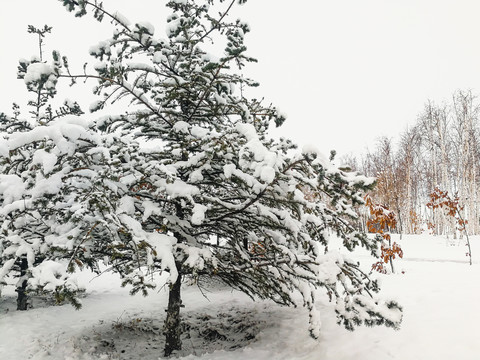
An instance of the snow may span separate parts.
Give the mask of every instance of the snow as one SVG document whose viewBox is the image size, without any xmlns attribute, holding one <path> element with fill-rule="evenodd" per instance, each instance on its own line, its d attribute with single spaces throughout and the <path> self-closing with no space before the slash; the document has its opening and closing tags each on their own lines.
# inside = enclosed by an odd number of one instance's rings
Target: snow
<svg viewBox="0 0 480 360">
<path fill-rule="evenodd" d="M 40 180 L 38 180 L 34 187 L 29 191 L 34 198 L 40 198 L 48 194 L 56 194 L 61 191 L 63 181 L 61 173 L 56 173 L 48 178 L 44 178 Z"/>
<path fill-rule="evenodd" d="M 158 206 L 159 205 L 155 203 L 148 200 L 142 202 L 142 207 L 144 208 L 144 212 L 142 220 L 145 221 L 151 216 L 154 215 L 161 215 L 163 211 L 162 212 L 162 208 Z"/>
<path fill-rule="evenodd" d="M 185 261 L 185 265 L 191 268 L 194 268 L 201 271 L 204 267 L 204 263 L 205 263 L 204 259 L 209 259 L 209 260 L 213 259 L 212 254 L 209 249 L 202 248 L 198 248 L 182 244 L 178 244 L 178 248 L 181 248 L 186 255 L 187 255 L 187 259 Z"/>
<path fill-rule="evenodd" d="M 224 170 L 224 174 L 227 179 L 231 178 L 236 168 L 235 164 L 226 164 L 228 165 L 224 165 L 223 170 Z"/>
<path fill-rule="evenodd" d="M 89 109 L 90 112 L 94 112 L 100 109 L 104 103 L 104 101 L 98 100 L 96 100 L 90 104 Z"/>
<path fill-rule="evenodd" d="M 16 200 L 21 199 L 26 189 L 25 185 L 20 177 L 16 175 L 10 174 L 2 174 L 0 177 L 0 194 L 2 194 L 4 204 L 9 204 Z"/>
<path fill-rule="evenodd" d="M 305 144 L 302 149 L 302 153 L 306 155 L 310 154 L 315 156 L 315 160 L 314 163 L 317 163 L 323 166 L 327 171 L 332 168 L 331 163 L 325 156 L 318 148 L 318 147 L 312 144 Z"/>
<path fill-rule="evenodd" d="M 268 166 L 265 166 L 261 168 L 261 172 L 260 176 L 261 180 L 262 180 L 267 183 L 270 183 L 274 180 L 275 176 L 275 171 L 272 167 Z"/>
<path fill-rule="evenodd" d="M 154 53 L 153 58 L 153 62 L 158 64 L 164 62 L 168 60 L 168 58 L 160 51 L 158 51 Z"/>
<path fill-rule="evenodd" d="M 52 81 L 57 79 L 56 78 L 53 67 L 47 64 L 43 63 L 34 63 L 27 66 L 27 71 L 24 78 L 24 83 L 28 84 L 41 81 L 45 79 L 48 79 Z M 47 88 L 52 88 L 53 86 L 47 86 Z"/>
<path fill-rule="evenodd" d="M 80 138 L 94 140 L 93 136 L 88 131 L 89 122 L 74 116 L 67 116 L 59 120 L 53 121 L 44 126 L 39 126 L 28 132 L 21 132 L 10 134 L 8 140 L 3 146 L 8 146 L 11 151 L 12 150 L 36 141 L 41 141 L 47 138 L 52 139 L 56 144 L 60 151 L 67 153 L 73 150 L 72 146 L 76 146 L 73 143 Z M 66 139 L 70 140 L 70 142 L 66 143 Z"/>
<path fill-rule="evenodd" d="M 205 219 L 205 213 L 208 208 L 207 207 L 207 206 L 199 204 L 195 204 L 192 215 L 191 220 L 192 224 L 196 225 L 200 225 Z"/>
<path fill-rule="evenodd" d="M 177 179 L 172 183 L 166 183 L 163 179 L 158 181 L 159 185 L 164 186 L 167 193 L 168 194 L 173 197 L 186 197 L 188 198 L 195 195 L 200 193 L 199 188 L 189 184 Z"/>
<path fill-rule="evenodd" d="M 162 266 L 162 270 L 169 269 L 169 275 L 166 281 L 172 283 L 176 281 L 178 274 L 175 263 L 174 257 L 172 253 L 172 246 L 176 244 L 177 240 L 173 237 L 155 232 L 148 234 L 148 242 L 153 249 L 152 254 L 155 259 L 161 260 Z"/>
<path fill-rule="evenodd" d="M 1 138 L 0 139 L 0 156 L 7 157 L 9 156 L 9 152 L 8 143 L 5 139 Z"/>
<path fill-rule="evenodd" d="M 142 22 L 135 24 L 135 27 L 141 30 L 145 30 L 149 35 L 154 35 L 155 29 L 153 25 L 151 23 L 147 22 L 143 21 L 145 22 Z"/>
<path fill-rule="evenodd" d="M 68 277 L 66 267 L 59 263 L 51 260 L 47 260 L 32 269 L 33 276 L 29 281 L 35 286 L 43 286 L 46 291 L 53 291 L 59 286 L 64 285 Z M 72 290 L 79 288 L 75 282 L 67 281 L 67 283 Z"/>
<path fill-rule="evenodd" d="M 194 136 L 198 138 L 203 138 L 207 136 L 210 132 L 209 130 L 199 126 L 192 126 L 191 130 L 191 134 Z"/>
<path fill-rule="evenodd" d="M 113 13 L 113 17 L 122 25 L 126 28 L 128 28 L 130 25 L 130 21 L 122 14 L 117 11 Z"/>
<path fill-rule="evenodd" d="M 89 53 L 92 55 L 96 55 L 98 56 L 102 54 L 103 53 L 107 54 L 111 54 L 110 43 L 106 41 L 100 41 L 98 44 L 94 45 L 89 48 Z"/>
<path fill-rule="evenodd" d="M 204 298 L 197 286 L 184 284 L 182 316 L 188 325 L 188 337 L 183 339 L 183 349 L 178 356 L 184 360 L 242 360 L 246 358 L 260 360 L 368 360 L 372 359 L 423 360 L 478 359 L 480 351 L 477 328 L 480 321 L 480 312 L 476 311 L 480 294 L 480 261 L 475 259 L 475 254 L 480 254 L 480 236 L 472 237 L 474 265 L 469 266 L 465 253 L 464 241 L 421 235 L 393 239 L 400 243 L 405 253 L 404 259 L 397 262 L 397 268 L 405 272 L 391 275 L 378 275 L 382 282 L 382 297 L 396 298 L 404 309 L 404 319 L 400 331 L 379 327 L 371 328 L 363 327 L 351 332 L 337 325 L 332 305 L 319 293 L 317 299 L 320 316 L 314 320 L 322 323 L 319 339 L 315 340 L 308 335 L 308 310 L 304 308 L 284 308 L 267 301 L 253 302 L 244 295 L 216 284 Z M 161 359 L 163 344 L 162 328 L 168 294 L 166 289 L 151 293 L 147 298 L 128 295 L 128 289 L 120 288 L 120 279 L 108 272 L 98 278 L 87 271 L 78 274 L 78 286 L 86 288 L 86 296 L 82 300 L 83 307 L 79 312 L 70 306 L 47 306 L 36 299 L 33 308 L 25 312 L 14 311 L 14 290 L 5 288 L 0 303 L 0 353 L 2 359 L 64 360 L 123 359 Z M 54 283 L 62 277 L 63 268 L 46 263 L 44 280 Z M 171 246 L 175 240 L 163 234 L 155 234 L 156 247 Z M 189 263 L 198 264 L 205 255 L 192 248 L 189 252 Z M 367 255 L 359 251 L 351 255 L 368 265 Z M 168 273 L 155 280 L 165 283 Z"/>
<path fill-rule="evenodd" d="M 187 122 L 183 121 L 177 121 L 172 128 L 178 132 L 188 133 L 190 125 Z"/>
<path fill-rule="evenodd" d="M 35 151 L 33 158 L 33 164 L 41 164 L 43 168 L 44 174 L 49 174 L 54 168 L 57 162 L 57 157 L 55 154 L 49 153 L 42 149 Z"/>
<path fill-rule="evenodd" d="M 117 209 L 117 213 L 120 214 L 124 213 L 127 214 L 131 215 L 135 213 L 135 208 L 134 199 L 129 196 L 125 196 L 120 199 L 119 205 Z"/>
<path fill-rule="evenodd" d="M 169 37 L 170 36 L 175 34 L 178 28 L 181 24 L 181 22 L 176 15 L 172 15 L 168 20 L 167 18 L 166 33 Z"/>
</svg>

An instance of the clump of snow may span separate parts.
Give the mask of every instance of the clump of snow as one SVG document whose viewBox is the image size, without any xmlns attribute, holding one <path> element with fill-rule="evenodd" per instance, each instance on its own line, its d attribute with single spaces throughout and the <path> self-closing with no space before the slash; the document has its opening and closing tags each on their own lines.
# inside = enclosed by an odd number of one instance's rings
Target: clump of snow
<svg viewBox="0 0 480 360">
<path fill-rule="evenodd" d="M 188 184 L 180 180 L 176 179 L 173 183 L 167 183 L 161 180 L 159 182 L 160 187 L 164 187 L 167 193 L 168 194 L 173 197 L 183 197 L 190 198 L 194 195 L 201 193 L 198 187 Z"/>
<path fill-rule="evenodd" d="M 20 177 L 16 175 L 10 174 L 0 174 L 0 194 L 2 194 L 3 200 L 3 204 L 9 204 L 16 200 L 21 199 L 24 194 L 26 189 L 25 185 Z"/>
<path fill-rule="evenodd" d="M 161 51 L 156 51 L 153 56 L 153 62 L 158 64 L 164 62 L 168 60 L 167 56 Z"/>
<path fill-rule="evenodd" d="M 268 166 L 264 166 L 263 168 L 262 166 L 260 177 L 264 182 L 269 183 L 273 182 L 273 181 L 275 178 L 275 171 L 272 167 Z"/>
<path fill-rule="evenodd" d="M 120 214 L 124 213 L 127 214 L 131 215 L 135 213 L 135 207 L 134 200 L 132 197 L 125 195 L 127 196 L 123 196 L 120 200 L 119 205 L 117 208 L 117 213 Z"/>
<path fill-rule="evenodd" d="M 98 56 L 103 54 L 111 54 L 111 52 L 110 43 L 106 41 L 100 41 L 98 44 L 94 45 L 89 48 L 89 53 L 92 55 L 96 55 Z"/>
<path fill-rule="evenodd" d="M 208 207 L 201 204 L 195 204 L 195 205 L 192 211 L 192 215 L 191 220 L 192 224 L 196 225 L 200 225 L 205 219 L 205 212 L 207 211 Z"/>
<path fill-rule="evenodd" d="M 198 248 L 193 246 L 189 246 L 184 244 L 180 244 L 176 247 L 180 249 L 185 253 L 187 257 L 184 263 L 184 265 L 196 270 L 204 270 L 205 261 L 214 262 L 214 266 L 218 265 L 217 264 L 210 249 L 204 248 Z"/>
<path fill-rule="evenodd" d="M 166 33 L 168 36 L 172 36 L 176 33 L 178 29 L 181 24 L 181 21 L 178 16 L 179 15 L 173 14 L 168 18 L 167 17 Z"/>
<path fill-rule="evenodd" d="M 94 112 L 98 110 L 103 106 L 104 102 L 105 101 L 97 100 L 90 104 L 89 109 L 90 112 Z"/>
<path fill-rule="evenodd" d="M 33 287 L 41 287 L 47 291 L 55 291 L 57 287 L 67 286 L 72 290 L 77 290 L 79 289 L 78 285 L 75 281 L 71 280 L 67 273 L 65 265 L 51 260 L 46 260 L 36 266 L 32 269 L 32 277 L 29 281 Z"/>
<path fill-rule="evenodd" d="M 62 188 L 63 183 L 62 174 L 60 173 L 56 173 L 52 175 L 52 176 L 38 180 L 33 188 L 29 190 L 29 191 L 33 198 L 40 198 L 46 195 L 51 194 L 55 194 L 59 193 Z"/>
<path fill-rule="evenodd" d="M 178 121 L 174 124 L 173 128 L 175 131 L 184 133 L 188 133 L 190 125 L 187 122 L 183 121 Z"/>
<path fill-rule="evenodd" d="M 227 179 L 231 178 L 231 177 L 234 172 L 234 171 L 236 168 L 235 164 L 226 164 L 228 165 L 224 165 L 223 170 L 224 170 L 224 174 Z"/>
<path fill-rule="evenodd" d="M 314 155 L 315 157 L 314 163 L 322 165 L 326 170 L 331 169 L 332 169 L 333 165 L 331 163 L 325 156 L 318 148 L 318 147 L 312 144 L 305 144 L 302 149 L 302 154 L 309 155 Z"/>
<path fill-rule="evenodd" d="M 55 154 L 47 152 L 42 149 L 40 149 L 35 152 L 32 160 L 33 164 L 38 164 L 42 165 L 44 174 L 49 174 L 54 168 L 57 162 L 57 157 Z"/>
<path fill-rule="evenodd" d="M 75 116 L 67 116 L 69 117 L 64 117 L 60 120 L 53 121 L 44 126 L 38 126 L 28 132 L 14 133 L 10 134 L 5 144 L 11 150 L 15 149 L 30 143 L 47 139 L 53 140 L 58 150 L 63 153 L 70 153 L 76 146 L 75 142 L 80 138 L 97 142 L 99 140 L 88 131 L 89 123 L 87 120 L 79 118 Z"/>
<path fill-rule="evenodd" d="M 167 280 L 170 283 L 175 283 L 178 276 L 178 272 L 175 264 L 175 260 L 172 252 L 172 248 L 177 242 L 176 238 L 163 234 L 156 232 L 148 233 L 147 238 L 148 243 L 152 248 L 151 259 L 156 259 L 161 261 L 161 266 L 162 270 L 169 270 L 169 276 Z"/>
<path fill-rule="evenodd" d="M 26 73 L 24 77 L 24 81 L 27 85 L 33 83 L 37 82 L 41 83 L 45 83 L 45 88 L 49 89 L 53 89 L 57 80 L 57 77 L 52 66 L 46 63 L 36 62 L 38 63 L 33 63 L 28 66 Z"/>
<path fill-rule="evenodd" d="M 155 29 L 153 25 L 150 23 L 145 21 L 143 22 L 136 23 L 135 26 L 137 29 L 146 31 L 149 35 L 154 35 Z"/>
<path fill-rule="evenodd" d="M 252 124 L 238 123 L 236 126 L 236 128 L 239 133 L 247 138 L 247 140 L 253 140 L 257 138 L 257 133 L 253 125 Z"/>
<path fill-rule="evenodd" d="M 142 207 L 143 205 L 144 212 L 142 220 L 145 221 L 151 216 L 154 215 L 161 215 L 163 212 L 162 208 L 158 206 L 159 205 L 149 200 L 145 200 L 147 201 L 142 202 Z"/>
<path fill-rule="evenodd" d="M 9 150 L 8 141 L 2 138 L 0 138 L 0 156 L 7 157 L 9 156 Z"/>
<path fill-rule="evenodd" d="M 199 138 L 203 138 L 208 135 L 210 131 L 209 130 L 199 126 L 192 126 L 191 130 L 191 134 L 196 137 Z"/>
<path fill-rule="evenodd" d="M 130 21 L 122 14 L 117 11 L 113 13 L 113 17 L 122 25 L 126 28 L 128 28 L 130 25 Z"/>
</svg>

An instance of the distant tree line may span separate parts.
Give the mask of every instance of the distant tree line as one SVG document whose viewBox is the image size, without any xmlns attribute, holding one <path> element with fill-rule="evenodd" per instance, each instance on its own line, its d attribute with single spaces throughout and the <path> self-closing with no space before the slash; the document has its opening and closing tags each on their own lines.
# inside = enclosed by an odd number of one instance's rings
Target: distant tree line
<svg viewBox="0 0 480 360">
<path fill-rule="evenodd" d="M 437 235 L 456 235 L 458 228 L 456 218 L 446 212 L 426 206 L 436 188 L 447 193 L 453 198 L 457 198 L 461 215 L 466 221 L 466 231 L 470 234 L 480 234 L 479 218 L 480 214 L 479 192 L 480 186 L 480 128 L 479 117 L 480 105 L 478 97 L 470 91 L 456 91 L 449 102 L 439 104 L 429 100 L 419 115 L 414 125 L 404 130 L 395 144 L 390 137 L 382 137 L 378 139 L 375 149 L 359 157 L 347 156 L 343 158 L 344 165 L 370 176 L 377 177 L 377 186 L 371 195 L 374 202 L 386 205 L 397 214 L 398 220 L 396 231 L 401 233 L 412 234 L 428 231 Z"/>
</svg>

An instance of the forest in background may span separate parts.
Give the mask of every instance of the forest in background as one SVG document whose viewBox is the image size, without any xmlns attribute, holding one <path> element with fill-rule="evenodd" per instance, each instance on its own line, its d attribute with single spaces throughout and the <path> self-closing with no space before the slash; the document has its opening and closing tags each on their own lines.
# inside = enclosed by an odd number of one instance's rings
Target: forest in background
<svg viewBox="0 0 480 360">
<path fill-rule="evenodd" d="M 396 142 L 386 136 L 379 138 L 373 151 L 368 151 L 359 157 L 353 155 L 343 156 L 342 161 L 346 167 L 377 179 L 377 186 L 370 195 L 375 203 L 381 204 L 396 213 L 398 226 L 393 231 L 406 234 L 418 234 L 425 231 L 437 235 L 455 235 L 464 228 L 470 234 L 480 234 L 479 211 L 480 169 L 478 164 L 480 159 L 480 125 L 479 121 L 480 103 L 478 97 L 470 91 L 459 91 L 454 93 L 450 101 L 439 104 L 428 100 L 413 126 L 406 128 Z M 445 208 L 434 208 L 427 206 L 439 192 L 456 204 L 459 213 L 451 213 Z M 364 229 L 369 214 L 366 208 L 361 210 L 364 215 L 362 223 Z"/>
</svg>

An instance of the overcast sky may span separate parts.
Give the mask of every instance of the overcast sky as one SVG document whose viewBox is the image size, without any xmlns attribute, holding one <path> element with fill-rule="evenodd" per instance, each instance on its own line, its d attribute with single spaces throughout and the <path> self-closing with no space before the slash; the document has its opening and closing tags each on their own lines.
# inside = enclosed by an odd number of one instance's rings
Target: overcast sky
<svg viewBox="0 0 480 360">
<path fill-rule="evenodd" d="M 280 132 L 300 143 L 312 143 L 326 153 L 335 148 L 340 154 L 365 152 L 365 147 L 374 148 L 376 138 L 386 135 L 395 139 L 408 125 L 412 125 L 428 99 L 438 102 L 447 101 L 456 89 L 472 90 L 476 95 L 480 89 L 480 0 L 296 0 L 249 0 L 247 4 L 235 10 L 236 14 L 251 25 L 252 30 L 246 41 L 250 55 L 258 59 L 259 63 L 247 69 L 245 74 L 261 82 L 260 94 L 288 115 L 288 119 Z M 42 26 L 47 23 L 55 28 L 47 40 L 47 50 L 56 49 L 73 58 L 85 53 L 79 62 L 88 61 L 88 47 L 111 35 L 109 24 L 98 24 L 90 18 L 78 19 L 67 13 L 58 0 L 4 0 L 0 17 L 0 111 L 8 112 L 12 101 L 21 102 L 25 95 L 22 82 L 16 79 L 16 65 L 19 58 L 27 58 L 36 53 L 36 38 L 26 36 L 27 24 Z M 162 0 L 104 0 L 105 7 L 117 9 L 133 22 L 146 20 L 156 26 L 156 36 L 165 37 L 164 19 L 167 13 Z"/>
</svg>

